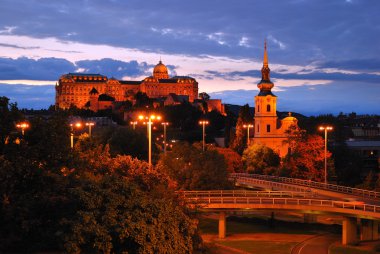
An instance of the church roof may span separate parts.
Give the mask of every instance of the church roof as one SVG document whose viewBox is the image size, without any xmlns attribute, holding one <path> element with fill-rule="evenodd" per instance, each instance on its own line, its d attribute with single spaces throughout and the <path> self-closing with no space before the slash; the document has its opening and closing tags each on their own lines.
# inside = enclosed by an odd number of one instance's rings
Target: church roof
<svg viewBox="0 0 380 254">
<path fill-rule="evenodd" d="M 258 95 L 259 96 L 265 96 L 270 95 L 274 97 L 278 97 L 272 93 L 271 90 L 261 90 Z"/>
<path fill-rule="evenodd" d="M 90 94 L 98 94 L 99 93 L 96 88 L 93 87 L 89 93 Z"/>
</svg>

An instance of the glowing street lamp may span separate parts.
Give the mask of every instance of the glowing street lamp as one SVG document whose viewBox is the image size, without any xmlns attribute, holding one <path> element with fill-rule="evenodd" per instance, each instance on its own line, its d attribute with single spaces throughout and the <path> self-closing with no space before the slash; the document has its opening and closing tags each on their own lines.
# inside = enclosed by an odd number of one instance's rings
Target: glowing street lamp
<svg viewBox="0 0 380 254">
<path fill-rule="evenodd" d="M 202 135 L 202 139 L 203 151 L 205 151 L 205 125 L 207 125 L 210 123 L 206 120 L 202 120 L 198 122 L 200 123 L 198 124 L 202 125 L 203 134 Z"/>
<path fill-rule="evenodd" d="M 25 129 L 29 128 L 29 124 L 26 122 L 22 122 L 16 125 L 16 127 L 20 129 L 21 129 L 21 130 L 23 137 L 25 133 Z"/>
<path fill-rule="evenodd" d="M 328 131 L 332 131 L 333 129 L 333 127 L 331 126 L 321 126 L 320 125 L 319 130 L 324 131 L 325 137 L 325 144 L 324 155 L 325 159 L 324 168 L 325 173 L 324 176 L 324 181 L 326 185 L 327 183 L 327 135 Z"/>
<path fill-rule="evenodd" d="M 249 129 L 255 127 L 251 124 L 245 124 L 244 123 L 243 128 L 246 128 L 247 130 L 247 147 L 249 146 L 250 140 L 250 134 Z"/>
<path fill-rule="evenodd" d="M 129 123 L 133 126 L 133 130 L 135 130 L 135 126 L 136 126 L 138 122 L 136 121 L 132 121 Z"/>
<path fill-rule="evenodd" d="M 152 147 L 152 141 L 151 132 L 153 121 L 159 121 L 161 120 L 161 116 L 151 115 L 147 116 L 141 115 L 138 116 L 139 120 L 147 120 L 147 122 L 144 122 L 147 124 L 148 138 L 148 144 L 149 142 L 148 149 L 148 159 L 149 167 L 151 167 L 152 163 L 151 157 L 152 151 L 151 153 Z"/>
<path fill-rule="evenodd" d="M 79 122 L 72 124 L 71 122 L 70 126 L 71 128 L 70 137 L 71 149 L 73 149 L 74 145 L 74 128 L 81 128 L 82 126 L 83 125 Z"/>
<path fill-rule="evenodd" d="M 165 154 L 166 152 L 166 127 L 170 124 L 167 122 L 162 122 L 164 123 L 160 123 L 163 125 L 164 129 L 164 134 L 163 139 L 164 137 L 163 145 L 164 149 L 163 150 Z"/>
<path fill-rule="evenodd" d="M 88 126 L 89 130 L 89 137 L 91 137 L 91 127 L 95 125 L 95 123 L 91 122 L 86 122 L 85 125 Z"/>
</svg>

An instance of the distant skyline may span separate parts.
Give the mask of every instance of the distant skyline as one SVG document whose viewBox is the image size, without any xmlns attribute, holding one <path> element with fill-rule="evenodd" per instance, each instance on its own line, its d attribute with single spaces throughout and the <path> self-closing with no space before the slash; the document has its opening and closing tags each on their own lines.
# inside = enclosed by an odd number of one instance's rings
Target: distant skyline
<svg viewBox="0 0 380 254">
<path fill-rule="evenodd" d="M 275 85 L 273 91 L 278 97 L 278 110 L 297 112 L 308 115 L 348 113 L 355 112 L 362 114 L 380 114 L 380 18 L 378 14 L 380 0 L 299 0 L 267 1 L 245 0 L 228 1 L 208 0 L 179 1 L 169 0 L 153 1 L 91 0 L 46 1 L 30 0 L 3 0 L 1 5 L 2 13 L 0 17 L 0 96 L 8 96 L 22 108 L 45 108 L 54 103 L 55 95 L 54 84 L 63 73 L 75 72 L 98 73 L 119 79 L 139 80 L 151 75 L 153 66 L 161 59 L 168 66 L 171 75 L 190 75 L 199 81 L 199 91 L 209 93 L 212 98 L 220 98 L 225 103 L 253 106 L 261 73 L 264 40 L 267 39 L 271 78 Z"/>
</svg>

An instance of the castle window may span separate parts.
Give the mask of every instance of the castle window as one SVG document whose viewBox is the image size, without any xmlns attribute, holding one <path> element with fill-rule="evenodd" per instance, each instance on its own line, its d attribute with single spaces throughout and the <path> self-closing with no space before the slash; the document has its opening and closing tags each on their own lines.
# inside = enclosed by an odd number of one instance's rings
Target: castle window
<svg viewBox="0 0 380 254">
<path fill-rule="evenodd" d="M 260 105 L 258 105 L 257 110 L 257 112 L 260 112 Z"/>
<path fill-rule="evenodd" d="M 257 132 L 259 132 L 259 125 L 257 125 Z"/>
<path fill-rule="evenodd" d="M 270 130 L 270 125 L 268 123 L 267 127 L 267 131 L 269 134 Z"/>
<path fill-rule="evenodd" d="M 269 104 L 267 106 L 267 112 L 270 112 L 271 110 L 271 108 Z"/>
</svg>

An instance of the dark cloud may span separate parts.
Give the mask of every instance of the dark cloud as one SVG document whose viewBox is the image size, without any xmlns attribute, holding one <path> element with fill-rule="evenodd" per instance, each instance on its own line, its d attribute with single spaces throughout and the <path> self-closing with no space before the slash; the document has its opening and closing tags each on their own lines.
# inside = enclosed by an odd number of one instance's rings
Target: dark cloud
<svg viewBox="0 0 380 254">
<path fill-rule="evenodd" d="M 356 59 L 337 61 L 328 61 L 319 63 L 318 66 L 321 68 L 334 68 L 347 70 L 366 71 L 373 71 L 380 72 L 380 59 L 372 58 L 368 59 Z"/>
<path fill-rule="evenodd" d="M 16 85 L 2 84 L 0 82 L 0 96 L 4 96 L 9 97 L 12 103 L 17 102 L 19 108 L 29 108 L 38 109 L 47 108 L 55 103 L 55 87 L 52 85 L 44 85 L 38 86 L 24 85 L 20 84 Z"/>
<path fill-rule="evenodd" d="M 0 43 L 0 47 L 16 48 L 17 49 L 38 49 L 41 47 L 23 47 L 16 45 L 12 44 Z"/>
<path fill-rule="evenodd" d="M 55 80 L 64 73 L 71 72 L 75 71 L 76 67 L 69 61 L 64 59 L 54 58 L 43 58 L 36 60 L 24 57 L 21 57 L 16 59 L 4 58 L 0 58 L 0 76 L 2 80 L 24 79 L 37 80 Z"/>
<path fill-rule="evenodd" d="M 0 21 L 0 28 L 9 26 L 16 27 L 11 33 L 39 37 L 50 37 L 93 44 L 102 44 L 135 48 L 149 51 L 197 55 L 202 54 L 210 54 L 227 56 L 256 58 L 262 56 L 262 46 L 264 38 L 268 38 L 271 59 L 275 62 L 289 64 L 296 63 L 301 64 L 319 60 L 357 58 L 371 58 L 380 51 L 379 25 L 380 17 L 377 12 L 380 8 L 380 1 L 354 1 L 350 3 L 346 1 L 298 1 L 290 0 L 278 1 L 274 0 L 262 1 L 242 0 L 222 2 L 218 0 L 204 1 L 200 0 L 186 1 L 165 0 L 157 1 L 149 1 L 131 0 L 127 1 L 105 0 L 32 1 L 24 0 L 3 0 Z"/>
<path fill-rule="evenodd" d="M 340 112 L 356 112 L 360 114 L 380 114 L 380 109 L 378 106 L 378 94 L 380 94 L 380 86 L 373 83 L 345 82 L 335 82 L 325 85 L 307 85 L 287 88 L 283 91 L 274 91 L 274 95 L 278 96 L 277 103 L 277 111 L 284 111 L 296 112 L 308 115 L 316 115 L 328 113 L 338 114 Z M 248 103 L 254 107 L 254 96 L 258 95 L 258 90 L 237 90 L 235 91 L 225 91 L 214 93 L 210 93 L 211 98 L 220 98 L 225 103 L 241 105 Z"/>
<path fill-rule="evenodd" d="M 112 77 L 120 79 L 124 76 L 128 76 L 131 77 L 144 75 L 149 76 L 153 73 L 147 71 L 154 66 L 153 65 L 149 65 L 145 62 L 139 63 L 133 60 L 129 62 L 127 62 L 106 58 L 107 59 L 95 60 L 85 60 L 76 62 L 77 68 L 84 68 L 86 73 L 98 73 L 106 75 Z"/>
<path fill-rule="evenodd" d="M 114 77 L 120 79 L 126 76 L 133 77 L 142 75 L 151 76 L 150 68 L 154 65 L 149 65 L 145 62 L 140 63 L 134 60 L 127 62 L 112 59 L 90 60 L 84 60 L 73 63 L 67 60 L 58 58 L 43 58 L 36 60 L 24 57 L 15 59 L 7 58 L 0 58 L 0 79 L 5 80 L 19 80 L 23 79 L 36 80 L 57 80 L 63 74 L 71 72 L 74 72 L 79 69 L 84 69 L 84 73 L 99 73 L 110 77 Z M 168 67 L 172 73 L 175 73 L 175 66 L 169 65 Z"/>
</svg>

